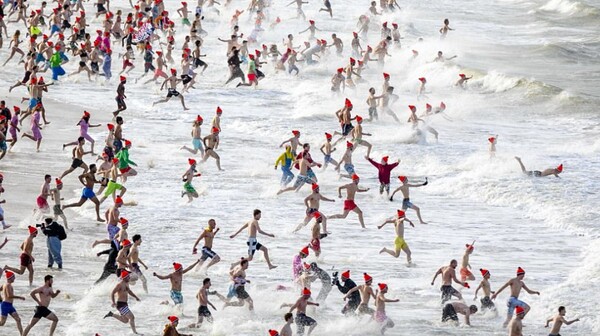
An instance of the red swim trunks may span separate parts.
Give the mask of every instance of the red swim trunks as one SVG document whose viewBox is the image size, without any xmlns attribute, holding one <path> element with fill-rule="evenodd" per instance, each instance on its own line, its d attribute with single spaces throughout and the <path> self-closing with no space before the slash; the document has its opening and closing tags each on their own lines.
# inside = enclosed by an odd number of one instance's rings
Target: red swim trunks
<svg viewBox="0 0 600 336">
<path fill-rule="evenodd" d="M 313 238 L 309 245 L 315 252 L 319 252 L 320 250 L 320 240 L 317 238 Z"/>
<path fill-rule="evenodd" d="M 25 267 L 31 264 L 32 262 L 31 258 L 28 254 L 22 253 L 20 256 L 20 265 Z"/>
<path fill-rule="evenodd" d="M 248 74 L 247 76 L 249 81 L 251 82 L 256 80 L 256 75 L 254 74 Z"/>
<path fill-rule="evenodd" d="M 354 210 L 357 206 L 354 200 L 345 200 L 344 203 L 344 210 Z"/>
<path fill-rule="evenodd" d="M 119 169 L 122 174 L 129 172 L 131 169 L 130 167 L 125 167 L 127 168 L 121 168 Z"/>
<path fill-rule="evenodd" d="M 49 209 L 49 206 L 47 200 L 41 196 L 38 196 L 37 200 L 36 201 L 37 205 L 39 209 L 44 210 Z"/>
</svg>

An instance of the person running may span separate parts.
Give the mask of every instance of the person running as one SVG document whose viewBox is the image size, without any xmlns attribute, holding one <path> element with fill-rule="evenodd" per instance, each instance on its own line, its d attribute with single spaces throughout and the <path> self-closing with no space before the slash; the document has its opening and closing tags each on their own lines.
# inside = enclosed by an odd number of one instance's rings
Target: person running
<svg viewBox="0 0 600 336">
<path fill-rule="evenodd" d="M 202 142 L 201 129 L 203 122 L 203 118 L 199 115 L 197 115 L 196 119 L 193 124 L 193 127 L 191 132 L 193 149 L 184 145 L 179 149 L 186 150 L 192 154 L 196 155 L 199 151 L 202 157 L 204 154 L 204 150 Z"/>
<path fill-rule="evenodd" d="M 27 336 L 33 327 L 38 323 L 41 318 L 45 318 L 52 321 L 49 336 L 53 335 L 58 323 L 58 317 L 53 312 L 48 309 L 51 299 L 56 298 L 62 292 L 59 290 L 54 291 L 52 287 L 53 283 L 53 276 L 47 274 L 44 278 L 44 285 L 32 291 L 30 295 L 37 304 L 34 314 L 29 324 L 25 329 L 22 336 Z"/>
<path fill-rule="evenodd" d="M 510 286 L 511 295 L 507 303 L 508 309 L 507 313 L 507 317 L 503 324 L 504 328 L 507 325 L 512 317 L 515 307 L 522 307 L 524 310 L 524 316 L 528 313 L 530 309 L 529 305 L 518 299 L 522 288 L 528 293 L 540 295 L 540 291 L 534 291 L 529 289 L 523 281 L 525 275 L 525 271 L 519 266 L 516 273 L 516 277 L 509 280 L 492 295 L 491 299 L 495 300 L 498 295 L 505 289 Z"/>
<path fill-rule="evenodd" d="M 211 282 L 210 278 L 206 278 L 203 280 L 203 284 L 198 291 L 196 297 L 198 300 L 199 304 L 197 320 L 195 324 L 190 325 L 191 328 L 200 328 L 205 317 L 208 323 L 212 323 L 213 321 L 212 314 L 208 308 L 209 304 L 215 311 L 216 307 L 209 301 L 208 296 L 210 294 L 209 290 L 211 286 Z"/>
<path fill-rule="evenodd" d="M 56 187 L 49 190 L 49 192 L 53 201 L 54 201 L 53 212 L 54 215 L 53 220 L 56 221 L 60 217 L 62 220 L 66 229 L 69 229 L 66 216 L 65 216 L 61 206 L 61 201 L 65 199 L 61 197 L 60 191 L 61 191 L 63 187 L 63 183 L 59 178 L 55 179 Z"/>
<path fill-rule="evenodd" d="M 120 281 L 115 286 L 110 295 L 113 307 L 117 308 L 119 315 L 109 311 L 103 318 L 112 317 L 123 323 L 129 323 L 134 334 L 138 334 L 135 325 L 135 317 L 128 307 L 128 297 L 130 295 L 138 301 L 141 301 L 137 295 L 129 288 L 130 272 L 123 270 L 120 276 Z M 116 296 L 116 302 L 114 301 Z"/>
<path fill-rule="evenodd" d="M 285 152 L 281 154 L 278 158 L 275 163 L 275 171 L 278 167 L 281 163 L 282 178 L 280 184 L 283 189 L 294 179 L 294 175 L 291 171 L 291 167 L 293 162 L 295 161 L 291 145 L 285 145 Z"/>
<path fill-rule="evenodd" d="M 509 336 L 523 336 L 522 329 L 523 328 L 522 321 L 524 318 L 526 313 L 524 308 L 517 306 L 515 310 L 516 314 L 511 320 L 509 326 L 508 324 Z"/>
<path fill-rule="evenodd" d="M 318 184 L 313 183 L 311 189 L 312 187 L 312 193 L 304 199 L 304 204 L 306 208 L 306 214 L 303 223 L 299 225 L 294 231 L 295 232 L 299 231 L 303 227 L 313 218 L 315 213 L 319 212 L 320 204 L 321 200 L 329 202 L 335 202 L 335 200 L 323 196 L 320 192 L 320 188 Z M 326 221 L 326 217 L 321 216 L 323 225 L 323 231 L 327 233 Z"/>
<path fill-rule="evenodd" d="M 396 168 L 400 162 L 399 158 L 396 163 L 388 164 L 389 156 L 382 157 L 381 161 L 382 162 L 378 163 L 373 160 L 367 155 L 365 158 L 375 167 L 378 169 L 378 177 L 380 184 L 379 191 L 381 196 L 384 190 L 389 198 L 390 182 L 390 178 L 392 170 Z"/>
<path fill-rule="evenodd" d="M 353 174 L 355 174 L 354 166 L 352 160 L 352 155 L 354 150 L 356 149 L 356 145 L 351 142 L 347 141 L 346 144 L 346 150 L 335 169 L 339 172 L 340 168 L 342 164 L 347 174 L 340 174 L 341 177 L 350 178 L 351 178 Z"/>
<path fill-rule="evenodd" d="M 110 167 L 106 175 L 101 181 L 101 185 L 104 183 L 106 186 L 103 195 L 100 200 L 100 203 L 103 203 L 108 197 L 112 196 L 113 201 L 118 197 L 122 198 L 127 191 L 127 188 L 121 184 L 117 183 L 117 179 L 119 175 L 118 169 L 119 159 L 117 158 L 113 158 L 110 164 L 109 163 Z M 101 188 L 97 193 L 101 193 Z M 116 191 L 120 191 L 118 196 Z"/>
<path fill-rule="evenodd" d="M 127 256 L 131 271 L 135 276 L 138 279 L 142 281 L 142 285 L 145 292 L 148 293 L 147 280 L 140 269 L 139 265 L 142 265 L 148 271 L 148 267 L 139 257 L 139 247 L 142 242 L 142 238 L 140 234 L 135 234 L 132 238 L 133 244 Z M 119 231 L 123 233 L 123 230 Z"/>
<path fill-rule="evenodd" d="M 176 69 L 171 69 L 171 76 L 164 80 L 160 88 L 161 92 L 168 83 L 168 90 L 166 98 L 160 100 L 153 103 L 153 107 L 157 104 L 168 102 L 172 97 L 179 97 L 181 103 L 184 109 L 185 110 L 189 110 L 185 105 L 185 101 L 183 95 L 179 93 L 176 89 L 178 83 L 184 80 L 177 78 L 177 73 Z"/>
<path fill-rule="evenodd" d="M 192 264 L 184 269 L 182 264 L 174 262 L 173 265 L 174 271 L 167 275 L 160 275 L 153 271 L 153 276 L 154 276 L 161 280 L 170 280 L 171 285 L 170 296 L 176 306 L 179 306 L 181 310 L 183 308 L 183 304 L 182 285 L 183 275 L 193 269 L 199 262 L 198 260 Z M 166 301 L 161 304 L 167 304 Z"/>
<path fill-rule="evenodd" d="M 255 209 L 253 212 L 253 220 L 245 223 L 240 229 L 230 236 L 230 240 L 234 238 L 242 231 L 248 227 L 248 238 L 247 242 L 248 248 L 248 256 L 247 261 L 252 261 L 255 253 L 258 250 L 263 252 L 269 269 L 273 269 L 277 267 L 271 263 L 267 247 L 259 243 L 256 238 L 257 232 L 275 239 L 275 235 L 266 232 L 261 229 L 259 225 L 259 221 L 261 218 L 261 210 Z"/>
<path fill-rule="evenodd" d="M 209 264 L 207 265 L 207 269 L 219 262 L 221 260 L 218 254 L 212 250 L 214 238 L 221 228 L 216 227 L 216 221 L 213 219 L 208 219 L 208 226 L 205 228 L 196 241 L 192 248 L 193 255 L 198 253 L 197 247 L 200 241 L 204 240 L 204 245 L 201 251 L 202 255 L 200 259 L 199 266 L 200 268 L 206 260 L 210 258 L 211 260 Z"/>
<path fill-rule="evenodd" d="M 403 196 L 402 210 L 406 211 L 408 208 L 415 210 L 418 218 L 421 224 L 428 224 L 424 222 L 421 216 L 419 207 L 410 202 L 409 189 L 410 188 L 425 186 L 428 184 L 427 178 L 425 178 L 425 182 L 419 185 L 415 184 L 409 184 L 406 176 L 398 176 L 398 178 L 402 184 L 402 185 L 395 190 L 390 197 L 390 201 L 392 201 L 395 194 L 400 190 Z"/>
<path fill-rule="evenodd" d="M 384 247 L 380 250 L 379 254 L 386 253 L 391 255 L 397 259 L 400 255 L 401 251 L 405 251 L 408 265 L 411 265 L 412 261 L 410 248 L 404 239 L 404 221 L 407 221 L 413 228 L 414 226 L 413 222 L 406 218 L 404 210 L 397 210 L 397 214 L 396 218 L 392 218 L 387 220 L 382 224 L 378 226 L 378 230 L 379 229 L 383 228 L 386 224 L 393 223 L 395 227 L 396 235 L 394 246 L 395 244 L 394 250 L 389 249 Z"/>
<path fill-rule="evenodd" d="M 95 155 L 94 151 L 94 147 L 95 141 L 88 133 L 89 128 L 101 127 L 101 124 L 91 124 L 90 121 L 91 115 L 88 111 L 84 111 L 84 113 L 82 117 L 76 126 L 80 126 L 80 136 L 78 139 L 78 141 L 65 144 L 63 144 L 63 149 L 69 146 L 77 145 L 81 142 L 80 139 L 83 138 L 88 141 L 89 141 L 91 145 L 91 149 L 90 154 Z"/>
<path fill-rule="evenodd" d="M 457 327 L 459 322 L 458 315 L 456 314 L 460 314 L 464 315 L 465 323 L 468 326 L 470 326 L 470 316 L 478 311 L 478 307 L 474 305 L 468 306 L 466 304 L 459 302 L 453 302 L 451 303 L 447 303 L 444 307 L 442 311 L 442 322 L 444 323 L 450 321 L 452 321 Z"/>
<path fill-rule="evenodd" d="M 456 283 L 460 284 L 464 287 L 469 288 L 468 283 L 460 281 L 456 276 L 456 268 L 458 265 L 457 261 L 453 259 L 448 266 L 444 266 L 439 268 L 435 274 L 431 284 L 433 286 L 438 275 L 442 275 L 442 285 L 440 289 L 442 293 L 441 298 L 443 304 L 447 301 L 451 300 L 452 296 L 456 297 L 460 300 L 462 300 L 462 296 L 461 293 L 452 287 L 452 280 Z"/>
<path fill-rule="evenodd" d="M 386 330 L 394 327 L 395 323 L 387 316 L 385 309 L 385 304 L 390 303 L 399 302 L 399 299 L 389 299 L 385 298 L 385 294 L 388 292 L 388 288 L 387 284 L 379 283 L 378 286 L 380 290 L 376 295 L 375 302 L 375 306 L 376 308 L 374 316 L 375 321 L 379 323 L 381 327 L 380 331 L 383 336 Z"/>
<path fill-rule="evenodd" d="M 493 293 L 495 292 L 491 291 L 491 286 L 489 280 L 491 276 L 489 270 L 485 269 L 480 269 L 483 278 L 476 290 L 474 300 L 477 300 L 477 294 L 480 289 L 483 289 L 484 297 L 480 299 L 481 306 L 482 310 L 487 309 L 494 311 L 496 311 L 496 308 L 493 302 L 490 298 Z"/>
<path fill-rule="evenodd" d="M 364 273 L 364 278 L 365 284 L 357 286 L 349 290 L 344 297 L 344 301 L 354 292 L 358 291 L 360 294 L 361 300 L 358 306 L 358 314 L 365 314 L 370 316 L 374 315 L 375 311 L 368 306 L 369 304 L 370 298 L 376 299 L 376 297 L 372 287 L 373 279 L 368 273 Z"/>
<path fill-rule="evenodd" d="M 269 330 L 269 335 L 272 336 L 293 336 L 293 332 L 291 326 L 294 322 L 293 314 L 291 313 L 286 313 L 284 316 L 285 325 L 282 327 L 278 333 L 276 330 Z"/>
<path fill-rule="evenodd" d="M 23 275 L 26 269 L 28 271 L 29 279 L 29 285 L 33 287 L 33 279 L 34 271 L 33 262 L 35 262 L 35 258 L 33 256 L 33 250 L 34 244 L 33 239 L 37 237 L 38 231 L 35 227 L 28 226 L 28 230 L 29 234 L 21 245 L 20 265 L 19 269 L 5 265 L 3 269 L 13 272 L 20 275 Z"/>
<path fill-rule="evenodd" d="M 563 324 L 570 325 L 581 320 L 579 318 L 569 321 L 565 319 L 566 309 L 563 305 L 558 308 L 558 314 L 551 318 L 546 321 L 545 327 L 548 328 L 550 322 L 554 323 L 548 336 L 560 336 L 560 330 Z"/>
<path fill-rule="evenodd" d="M 137 166 L 137 164 L 129 159 L 129 150 L 133 143 L 129 140 L 124 140 L 125 147 L 120 149 L 115 155 L 118 160 L 118 168 L 121 174 L 121 178 L 123 183 L 127 182 L 127 177 L 132 176 L 137 176 L 137 171 L 130 166 Z"/>
<path fill-rule="evenodd" d="M 280 149 L 284 145 L 289 142 L 291 149 L 292 154 L 295 158 L 297 155 L 297 150 L 300 143 L 299 139 L 301 135 L 301 132 L 297 130 L 292 130 L 292 132 L 293 136 L 287 140 L 284 141 L 279 145 Z"/>
<path fill-rule="evenodd" d="M 91 200 L 94 204 L 98 222 L 104 222 L 104 220 L 100 217 L 99 213 L 99 209 L 100 203 L 95 194 L 93 190 L 94 184 L 99 184 L 100 182 L 96 180 L 95 174 L 96 174 L 96 164 L 91 164 L 88 172 L 82 174 L 78 177 L 80 182 L 83 186 L 82 193 L 79 202 L 65 205 L 62 208 L 63 210 L 70 207 L 79 207 L 83 205 L 87 200 Z"/>
<path fill-rule="evenodd" d="M 315 183 L 316 181 L 309 175 L 312 171 L 310 167 L 319 166 L 319 164 L 315 162 L 310 158 L 310 154 L 307 152 L 301 152 L 296 158 L 294 162 L 296 168 L 300 170 L 297 176 L 296 175 L 296 180 L 293 186 L 281 189 L 276 193 L 279 195 L 285 192 L 292 191 L 298 192 L 304 184 L 309 183 Z"/>
<path fill-rule="evenodd" d="M 178 326 L 179 320 L 177 316 L 168 316 L 169 323 L 165 325 L 165 327 L 163 330 L 162 336 L 194 336 L 191 334 L 183 334 L 178 332 L 177 327 Z"/>
<path fill-rule="evenodd" d="M 220 129 L 216 127 L 212 127 L 211 132 L 208 136 L 204 137 L 202 141 L 204 145 L 205 149 L 204 155 L 202 161 L 202 162 L 206 162 L 210 156 L 216 160 L 216 164 L 219 171 L 223 171 L 220 164 L 220 156 L 214 151 L 218 147 L 219 141 L 219 137 Z"/>
<path fill-rule="evenodd" d="M 85 171 L 82 173 L 86 174 L 89 168 L 88 167 L 83 160 L 83 156 L 89 154 L 93 154 L 92 151 L 84 151 L 83 147 L 85 144 L 85 137 L 80 136 L 77 141 L 77 145 L 72 151 L 72 157 L 73 161 L 70 167 L 62 173 L 59 179 L 64 179 L 64 177 L 72 172 L 77 168 L 81 168 Z M 63 144 L 63 150 L 67 145 L 71 144 Z"/>
<path fill-rule="evenodd" d="M 369 133 L 364 133 L 362 127 L 363 118 L 362 117 L 357 115 L 355 119 L 357 123 L 356 127 L 351 131 L 352 139 L 354 146 L 361 145 L 367 147 L 367 155 L 365 155 L 369 158 L 372 147 L 372 145 L 368 142 L 362 139 L 363 136 L 371 136 L 371 134 Z"/>
<path fill-rule="evenodd" d="M 324 163 L 323 170 L 325 170 L 330 162 L 333 166 L 339 166 L 338 162 L 333 159 L 332 160 L 331 154 L 337 150 L 332 145 L 332 135 L 328 133 L 325 133 L 326 141 L 320 148 L 320 151 L 323 153 L 324 157 Z"/>
<path fill-rule="evenodd" d="M 334 275 L 333 284 L 337 286 L 338 290 L 343 294 L 347 294 L 351 290 L 357 286 L 354 281 L 350 279 L 350 271 L 348 270 L 341 273 L 340 279 L 343 283 L 343 286 L 337 278 L 337 272 L 332 275 Z M 343 308 L 341 312 L 345 315 L 353 314 L 358 307 L 361 301 L 360 297 L 360 293 L 358 291 L 354 291 L 348 295 L 348 301 Z M 344 301 L 346 298 L 344 296 Z"/>
<path fill-rule="evenodd" d="M 115 99 L 117 104 L 117 108 L 118 109 L 111 113 L 115 116 L 115 117 L 119 115 L 119 113 L 126 110 L 127 106 L 125 102 L 126 97 L 125 92 L 126 77 L 121 75 L 119 79 L 120 81 L 116 91 L 117 95 Z"/>
<path fill-rule="evenodd" d="M 198 198 L 199 197 L 198 193 L 193 186 L 192 183 L 193 178 L 201 176 L 201 173 L 196 173 L 196 168 L 197 164 L 196 160 L 189 158 L 188 162 L 190 166 L 182 176 L 182 179 L 184 183 L 183 190 L 180 197 L 182 197 L 187 195 L 188 199 L 188 203 L 192 202 L 194 198 Z"/>
<path fill-rule="evenodd" d="M 342 198 L 341 190 L 346 188 L 347 196 L 344 202 L 344 213 L 340 214 L 333 215 L 328 217 L 328 219 L 333 219 L 340 218 L 345 219 L 351 210 L 358 215 L 358 218 L 362 228 L 366 228 L 364 224 L 363 215 L 362 211 L 356 204 L 354 200 L 355 196 L 357 192 L 367 192 L 370 188 L 362 189 L 358 187 L 360 180 L 359 176 L 355 174 L 351 175 L 352 182 L 348 184 L 338 187 L 338 197 Z"/>
<path fill-rule="evenodd" d="M 25 300 L 25 297 L 21 296 L 14 295 L 14 290 L 12 285 L 15 280 L 15 275 L 13 272 L 5 270 L 6 282 L 4 285 L 0 286 L 1 292 L 1 298 L 3 299 L 0 303 L 0 327 L 4 326 L 7 320 L 9 314 L 15 321 L 19 334 L 19 335 L 23 335 L 23 330 L 20 317 L 13 305 L 15 299 Z"/>
<path fill-rule="evenodd" d="M 555 177 L 559 177 L 559 174 L 562 173 L 563 169 L 563 164 L 561 164 L 555 168 L 549 168 L 542 171 L 534 170 L 536 171 L 528 171 L 523 164 L 521 158 L 515 156 L 515 158 L 519 164 L 523 173 L 529 176 L 538 177 L 543 177 L 551 175 L 554 175 Z"/>
<path fill-rule="evenodd" d="M 230 278 L 232 282 L 229 288 L 228 299 L 234 296 L 239 300 L 236 302 L 232 302 L 228 301 L 224 303 L 223 309 L 230 306 L 240 307 L 247 303 L 250 311 L 254 311 L 253 301 L 252 299 L 245 289 L 245 284 L 251 281 L 246 279 L 246 271 L 249 265 L 249 260 L 242 257 L 240 261 L 237 265 L 232 267 L 229 272 Z"/>
<path fill-rule="evenodd" d="M 41 190 L 40 195 L 36 198 L 37 209 L 33 211 L 35 212 L 36 210 L 42 213 L 46 213 L 49 209 L 49 205 L 47 199 L 50 195 L 50 191 L 51 175 L 47 174 L 44 177 L 44 182 L 41 188 Z"/>
<path fill-rule="evenodd" d="M 301 336 L 304 335 L 305 327 L 309 327 L 307 335 L 310 335 L 317 326 L 317 322 L 313 319 L 306 315 L 306 309 L 308 305 L 319 306 L 319 303 L 315 303 L 310 301 L 309 300 L 311 296 L 311 291 L 307 288 L 303 288 L 302 294 L 293 305 L 289 309 L 288 313 L 292 313 L 295 309 L 297 311 L 296 314 L 295 322 L 297 326 L 297 335 Z"/>
<path fill-rule="evenodd" d="M 488 137 L 488 142 L 490 143 L 489 147 L 489 151 L 490 159 L 491 159 L 495 158 L 496 154 L 496 146 L 498 138 L 498 135 L 496 135 L 489 138 Z"/>
<path fill-rule="evenodd" d="M 472 253 L 474 250 L 474 242 L 471 244 L 466 244 L 465 247 L 465 251 L 461 260 L 461 266 L 460 271 L 461 281 L 465 282 L 466 280 L 473 281 L 475 280 L 475 277 L 470 270 L 471 266 L 469 262 L 469 258 Z"/>
<path fill-rule="evenodd" d="M 318 278 L 321 282 L 321 288 L 318 293 L 316 301 L 319 302 L 324 302 L 329 294 L 332 288 L 332 279 L 330 275 L 324 270 L 318 266 L 316 262 L 312 262 L 309 264 L 309 268 L 306 268 L 307 263 L 304 268 L 313 273 L 314 277 Z"/>
</svg>

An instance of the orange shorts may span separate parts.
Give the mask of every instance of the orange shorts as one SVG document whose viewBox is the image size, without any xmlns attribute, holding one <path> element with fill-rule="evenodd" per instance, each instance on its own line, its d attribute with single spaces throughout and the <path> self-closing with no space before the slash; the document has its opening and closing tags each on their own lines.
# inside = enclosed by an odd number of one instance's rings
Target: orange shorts
<svg viewBox="0 0 600 336">
<path fill-rule="evenodd" d="M 460 274 L 463 281 L 473 275 L 467 268 L 463 267 L 460 270 Z"/>
</svg>

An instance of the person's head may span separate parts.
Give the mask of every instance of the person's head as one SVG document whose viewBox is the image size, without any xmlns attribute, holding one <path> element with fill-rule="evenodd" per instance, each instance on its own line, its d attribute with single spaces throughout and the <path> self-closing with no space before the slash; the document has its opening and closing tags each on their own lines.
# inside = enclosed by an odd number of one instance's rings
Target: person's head
<svg viewBox="0 0 600 336">
<path fill-rule="evenodd" d="M 292 40 L 293 39 L 293 35 L 292 34 L 288 34 L 287 36 L 289 40 Z"/>
<path fill-rule="evenodd" d="M 306 258 L 309 254 L 309 251 L 308 246 L 304 246 L 299 252 L 299 254 L 302 259 Z"/>
<path fill-rule="evenodd" d="M 308 143 L 304 143 L 303 146 L 303 150 L 306 152 L 310 150 L 310 144 Z"/>
<path fill-rule="evenodd" d="M 210 288 L 211 284 L 211 282 L 210 278 L 206 278 L 203 280 L 203 284 L 204 288 Z"/>
<path fill-rule="evenodd" d="M 332 35 L 333 40 L 334 39 L 338 36 L 334 33 Z"/>
<path fill-rule="evenodd" d="M 53 276 L 51 275 L 46 275 L 44 278 L 44 282 L 47 286 L 52 287 L 53 281 Z"/>
<path fill-rule="evenodd" d="M 291 313 L 286 313 L 284 316 L 284 321 L 287 322 L 293 322 L 293 314 Z"/>
<path fill-rule="evenodd" d="M 178 325 L 179 320 L 177 316 L 168 316 L 168 321 L 169 319 L 170 323 L 173 327 L 177 327 Z"/>
<path fill-rule="evenodd" d="M 142 243 L 142 239 L 141 235 L 137 234 L 135 234 L 132 238 L 132 239 L 134 243 L 134 244 L 139 245 Z"/>
<path fill-rule="evenodd" d="M 369 93 L 374 94 L 375 94 L 376 90 L 375 92 L 375 88 L 371 87 L 370 89 L 369 87 Z"/>
<path fill-rule="evenodd" d="M 120 125 L 122 125 L 124 122 L 123 118 L 120 116 L 119 115 L 116 119 L 116 123 Z"/>
<path fill-rule="evenodd" d="M 51 179 L 51 175 L 47 174 L 44 176 L 44 179 L 46 183 L 50 183 Z"/>
<path fill-rule="evenodd" d="M 209 226 L 210 230 L 214 230 L 216 226 L 216 221 L 213 219 L 209 219 L 208 224 L 208 228 Z"/>
<path fill-rule="evenodd" d="M 482 273 L 483 278 L 487 280 L 490 279 L 491 275 L 489 271 L 490 270 L 484 269 L 480 269 L 481 275 Z"/>
<path fill-rule="evenodd" d="M 403 185 L 408 183 L 408 180 L 406 176 L 398 176 L 398 178 Z"/>
<path fill-rule="evenodd" d="M 244 258 L 242 258 L 240 264 L 241 268 L 245 270 L 247 269 L 249 264 L 248 265 L 248 260 Z"/>
<path fill-rule="evenodd" d="M 444 19 L 444 24 L 447 25 L 449 24 L 449 19 L 445 18 L 447 19 Z"/>
<path fill-rule="evenodd" d="M 522 320 L 524 318 L 525 314 L 525 310 L 524 308 L 520 306 L 516 306 L 515 310 L 515 314 L 517 318 Z"/>
<path fill-rule="evenodd" d="M 261 217 L 261 210 L 257 209 L 256 208 L 253 212 L 253 215 L 254 219 L 259 220 Z"/>
<path fill-rule="evenodd" d="M 202 41 L 199 40 L 195 41 L 195 43 L 196 47 L 200 47 L 201 46 L 201 42 Z"/>
<path fill-rule="evenodd" d="M 182 273 L 183 271 L 183 265 L 179 263 L 175 262 L 174 261 L 173 266 L 174 272 L 178 273 Z"/>
<path fill-rule="evenodd" d="M 566 314 L 566 308 L 564 306 L 560 306 L 558 309 L 559 315 L 561 316 L 565 316 Z"/>
<path fill-rule="evenodd" d="M 290 146 L 292 145 L 286 145 L 285 148 L 286 152 L 291 152 L 292 147 Z"/>
<path fill-rule="evenodd" d="M 450 261 L 450 267 L 451 267 L 455 269 L 457 266 L 458 265 L 457 260 L 454 259 Z"/>
<path fill-rule="evenodd" d="M 96 172 L 96 165 L 94 164 L 90 164 L 89 169 L 92 174 Z"/>
<path fill-rule="evenodd" d="M 351 177 L 353 183 L 358 184 L 360 181 L 360 179 L 358 175 L 357 174 L 353 174 Z"/>
<path fill-rule="evenodd" d="M 78 137 L 78 144 L 80 145 L 84 145 L 85 143 L 85 138 L 83 137 Z"/>
<path fill-rule="evenodd" d="M 471 314 L 475 314 L 478 310 L 477 306 L 475 305 L 471 305 L 469 308 Z"/>
<path fill-rule="evenodd" d="M 523 280 L 525 276 L 525 270 L 520 267 L 518 267 L 516 274 L 517 275 L 517 279 L 519 280 Z"/>
<path fill-rule="evenodd" d="M 440 57 L 443 55 L 442 51 L 438 51 L 437 55 Z"/>
<path fill-rule="evenodd" d="M 393 94 L 394 89 L 394 88 L 395 87 L 391 86 L 387 88 L 387 92 L 391 94 L 392 92 Z"/>
<path fill-rule="evenodd" d="M 7 283 L 12 284 L 15 280 L 15 274 L 13 272 L 9 271 L 5 271 L 5 275 L 6 277 Z"/>
<path fill-rule="evenodd" d="M 44 221 L 47 226 L 53 223 L 53 219 L 54 218 L 48 217 L 44 219 Z"/>
<path fill-rule="evenodd" d="M 379 289 L 382 294 L 386 294 L 388 292 L 388 288 L 387 284 L 381 283 L 378 284 Z"/>
<path fill-rule="evenodd" d="M 388 164 L 389 156 L 383 156 L 381 160 L 381 164 L 383 165 L 387 165 Z"/>
</svg>

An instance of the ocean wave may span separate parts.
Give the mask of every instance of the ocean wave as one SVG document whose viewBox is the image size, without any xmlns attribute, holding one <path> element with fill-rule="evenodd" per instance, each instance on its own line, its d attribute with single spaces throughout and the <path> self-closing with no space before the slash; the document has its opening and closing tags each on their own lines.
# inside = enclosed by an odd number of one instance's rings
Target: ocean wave
<svg viewBox="0 0 600 336">
<path fill-rule="evenodd" d="M 540 11 L 560 13 L 561 14 L 565 14 L 569 16 L 576 16 L 580 17 L 585 16 L 595 16 L 599 15 L 600 11 L 598 8 L 577 1 L 563 0 L 550 0 L 544 5 L 539 8 Z"/>
<path fill-rule="evenodd" d="M 494 71 L 491 71 L 474 83 L 480 85 L 480 87 L 484 93 L 497 93 L 506 92 L 515 89 L 519 89 L 524 90 L 526 96 L 530 97 L 541 96 L 552 96 L 559 95 L 564 89 L 537 80 L 520 77 L 511 76 Z"/>
</svg>

